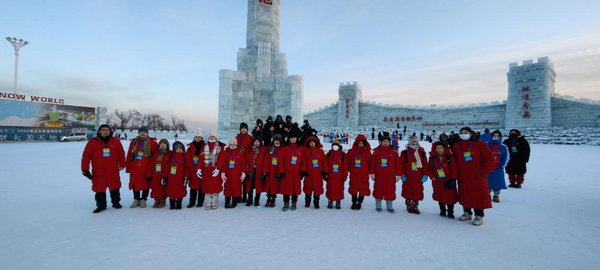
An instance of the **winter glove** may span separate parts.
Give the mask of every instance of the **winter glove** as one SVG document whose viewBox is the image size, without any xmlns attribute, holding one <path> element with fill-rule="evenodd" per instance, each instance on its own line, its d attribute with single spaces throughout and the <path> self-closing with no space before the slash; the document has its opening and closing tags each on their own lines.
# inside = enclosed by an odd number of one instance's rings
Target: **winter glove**
<svg viewBox="0 0 600 270">
<path fill-rule="evenodd" d="M 221 177 L 223 181 L 227 181 L 227 178 L 225 173 L 221 173 Z"/>
<path fill-rule="evenodd" d="M 150 182 L 152 181 L 152 177 L 147 177 L 147 181 Z"/>
<path fill-rule="evenodd" d="M 197 174 L 198 178 L 202 179 L 202 171 L 203 170 L 199 169 L 196 171 L 196 176 Z"/>
<path fill-rule="evenodd" d="M 322 172 L 321 174 L 323 178 L 324 181 L 328 181 L 328 173 L 326 172 Z"/>
<path fill-rule="evenodd" d="M 301 177 L 305 177 L 309 175 L 308 174 L 306 171 L 303 171 L 300 173 Z"/>
<path fill-rule="evenodd" d="M 253 173 L 252 172 L 248 172 L 246 176 L 247 179 L 252 180 L 253 178 Z"/>
<path fill-rule="evenodd" d="M 421 180 L 422 183 L 425 183 L 427 180 L 427 176 L 424 175 Z"/>
<path fill-rule="evenodd" d="M 220 170 L 217 168 L 215 168 L 212 173 L 212 177 L 217 177 L 219 174 Z"/>
<path fill-rule="evenodd" d="M 403 176 L 402 174 L 401 179 L 403 182 L 407 180 L 407 178 L 404 174 Z"/>
<path fill-rule="evenodd" d="M 276 175 L 276 179 L 280 180 L 284 178 L 285 177 L 285 173 L 280 173 Z"/>
<path fill-rule="evenodd" d="M 90 180 L 92 180 L 93 177 L 89 170 L 83 170 L 82 172 L 83 176 L 84 176 Z"/>
<path fill-rule="evenodd" d="M 242 173 L 240 179 L 240 181 L 244 182 L 243 181 L 245 180 L 246 176 L 246 174 Z"/>
<path fill-rule="evenodd" d="M 189 181 L 189 180 L 187 177 L 185 178 L 184 179 L 183 185 L 186 186 L 188 185 Z"/>
<path fill-rule="evenodd" d="M 268 173 L 264 173 L 261 178 L 261 182 L 265 183 L 268 177 Z"/>
<path fill-rule="evenodd" d="M 452 189 L 453 185 L 454 187 L 456 183 L 456 180 L 452 179 L 451 180 L 445 181 L 445 188 L 448 189 Z"/>
<path fill-rule="evenodd" d="M 165 186 L 167 184 L 168 180 L 168 178 L 164 177 L 163 179 L 162 177 L 161 184 L 161 185 Z"/>
</svg>

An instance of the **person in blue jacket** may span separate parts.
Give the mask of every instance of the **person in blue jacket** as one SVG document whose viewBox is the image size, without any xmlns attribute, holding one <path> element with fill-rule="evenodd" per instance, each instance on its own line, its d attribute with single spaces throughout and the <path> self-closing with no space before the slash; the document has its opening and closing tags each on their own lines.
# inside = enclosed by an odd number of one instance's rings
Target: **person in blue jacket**
<svg viewBox="0 0 600 270">
<path fill-rule="evenodd" d="M 504 169 L 507 165 L 510 159 L 510 156 L 508 151 L 508 147 L 501 142 L 502 136 L 500 131 L 496 130 L 491 133 L 491 140 L 487 143 L 489 147 L 492 152 L 497 165 L 496 169 L 491 173 L 487 176 L 490 192 L 493 192 L 493 196 L 492 201 L 498 203 L 500 202 L 499 196 L 502 189 L 507 189 L 505 181 L 505 176 Z"/>
<path fill-rule="evenodd" d="M 484 131 L 484 134 L 481 135 L 479 140 L 484 142 L 489 143 L 492 139 L 492 134 L 491 134 L 489 129 L 487 127 Z"/>
</svg>

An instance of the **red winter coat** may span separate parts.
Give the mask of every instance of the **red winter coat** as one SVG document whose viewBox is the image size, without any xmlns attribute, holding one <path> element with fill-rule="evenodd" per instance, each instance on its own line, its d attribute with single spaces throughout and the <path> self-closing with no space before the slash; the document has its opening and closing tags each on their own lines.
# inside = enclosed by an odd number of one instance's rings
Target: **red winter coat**
<svg viewBox="0 0 600 270">
<path fill-rule="evenodd" d="M 459 201 L 461 205 L 466 208 L 485 209 L 492 207 L 487 178 L 487 175 L 496 169 L 496 163 L 492 153 L 487 144 L 481 141 L 470 141 L 461 141 L 453 146 L 453 154 L 457 161 L 458 169 L 458 189 Z M 467 161 L 463 152 L 471 152 L 472 161 Z"/>
<path fill-rule="evenodd" d="M 433 143 L 431 153 L 430 151 L 429 166 L 429 176 L 432 180 L 433 194 L 432 196 L 434 200 L 447 205 L 450 204 L 456 204 L 458 201 L 458 195 L 456 187 L 455 185 L 450 189 L 445 189 L 445 182 L 458 178 L 458 173 L 457 160 L 452 156 L 448 145 L 442 141 Z M 443 156 L 439 156 L 435 151 L 436 145 L 441 145 L 445 147 L 445 152 Z M 438 173 L 438 169 L 443 169 L 444 173 L 444 177 L 440 177 Z"/>
<path fill-rule="evenodd" d="M 95 192 L 106 192 L 107 187 L 110 190 L 120 189 L 121 185 L 119 170 L 119 165 L 121 168 L 125 167 L 125 155 L 122 145 L 118 139 L 112 137 L 106 145 L 100 138 L 97 137 L 92 139 L 87 143 L 82 156 L 81 165 L 81 170 L 90 170 L 90 161 L 92 165 L 91 175 L 93 175 L 92 182 L 92 190 Z M 109 156 L 104 156 L 103 149 L 108 147 Z"/>
<path fill-rule="evenodd" d="M 345 186 L 344 185 L 347 179 L 348 175 L 348 168 L 346 159 L 347 157 L 345 153 L 341 150 L 337 151 L 330 150 L 327 155 L 328 172 L 328 176 L 326 196 L 329 200 L 334 201 L 339 201 L 344 199 Z M 337 172 L 335 168 L 334 168 L 337 164 Z"/>
<path fill-rule="evenodd" d="M 169 161 L 173 153 L 172 151 L 168 150 L 163 156 L 161 160 L 157 160 L 161 152 L 155 152 L 152 157 L 150 165 L 148 168 L 151 172 L 152 176 L 151 187 L 152 191 L 151 194 L 151 198 L 158 199 L 164 199 L 168 197 L 166 193 L 166 186 L 163 186 L 161 182 L 163 177 L 168 177 L 168 173 L 170 172 L 170 168 Z"/>
<path fill-rule="evenodd" d="M 324 192 L 323 183 L 322 172 L 328 172 L 328 166 L 326 156 L 321 148 L 322 147 L 319 141 L 316 137 L 312 136 L 306 139 L 304 150 L 305 151 L 304 158 L 304 162 L 307 174 L 308 174 L 304 179 L 304 183 L 303 192 L 308 195 L 322 195 Z M 316 147 L 308 147 L 310 141 L 316 141 Z M 316 163 L 313 162 L 314 159 Z"/>
<path fill-rule="evenodd" d="M 220 193 L 223 189 L 223 182 L 221 178 L 220 173 L 214 177 L 212 175 L 214 170 L 218 168 L 217 165 L 220 155 L 224 154 L 223 144 L 218 141 L 214 142 L 206 142 L 205 145 L 208 145 L 211 154 L 215 146 L 220 148 L 217 152 L 212 161 L 212 163 L 210 159 L 205 161 L 204 150 L 204 146 L 200 153 L 202 153 L 196 169 L 201 169 L 203 178 L 202 179 L 202 187 L 204 193 Z"/>
<path fill-rule="evenodd" d="M 135 144 L 141 144 L 141 142 L 135 139 L 131 141 L 127 154 L 126 167 L 126 171 L 130 173 L 130 177 L 129 190 L 134 189 L 134 191 L 149 190 L 150 188 L 150 183 L 147 179 L 153 176 L 149 172 L 148 167 L 150 164 L 151 157 L 153 153 L 158 151 L 158 145 L 155 138 L 150 138 L 146 141 L 150 143 L 150 149 L 151 153 L 144 153 L 140 159 L 137 158 L 137 153 L 144 149 L 138 149 L 138 146 Z"/>
<path fill-rule="evenodd" d="M 278 194 L 280 191 L 280 186 L 281 182 L 275 178 L 279 168 L 279 163 L 281 163 L 281 152 L 282 146 L 277 147 L 273 146 L 265 148 L 265 153 L 263 161 L 263 172 L 268 174 L 267 176 L 267 180 L 265 181 L 263 190 L 268 193 L 272 195 Z"/>
<path fill-rule="evenodd" d="M 422 168 L 417 168 L 415 172 L 412 167 L 412 163 L 416 161 L 414 156 L 415 150 L 409 147 L 408 149 L 401 152 L 400 162 L 402 165 L 400 168 L 400 175 L 405 175 L 407 179 L 402 183 L 402 190 L 401 194 L 403 198 L 410 200 L 421 201 L 424 197 L 424 190 L 423 186 L 422 177 L 428 175 L 428 169 L 427 158 L 426 153 L 424 149 L 420 147 L 418 149 L 422 165 Z"/>
<path fill-rule="evenodd" d="M 358 135 L 353 145 L 352 149 L 349 150 L 346 156 L 347 166 L 349 168 L 350 178 L 349 187 L 348 192 L 352 195 L 357 195 L 360 191 L 360 196 L 370 196 L 371 192 L 369 178 L 369 173 L 372 157 L 370 145 L 367 139 L 364 135 Z M 360 148 L 356 145 L 361 140 L 365 142 L 365 147 Z M 358 159 L 361 163 L 356 163 Z"/>
<path fill-rule="evenodd" d="M 400 158 L 397 152 L 397 147 L 393 146 L 383 147 L 381 145 L 374 149 L 370 169 L 370 174 L 375 174 L 373 197 L 377 199 L 382 200 L 390 200 L 392 201 L 396 199 L 396 181 L 395 176 L 399 175 L 401 169 Z M 387 167 L 382 167 L 382 159 L 387 159 Z"/>
<path fill-rule="evenodd" d="M 242 197 L 242 185 L 241 176 L 248 171 L 247 164 L 245 161 L 244 152 L 237 148 L 235 149 L 226 148 L 221 154 L 219 158 L 218 165 L 221 171 L 221 173 L 225 173 L 227 179 L 224 184 L 224 196 L 229 197 Z"/>
<path fill-rule="evenodd" d="M 280 194 L 285 195 L 301 195 L 301 177 L 300 173 L 305 170 L 304 157 L 305 153 L 301 146 L 297 144 L 292 144 L 283 147 L 280 153 L 281 161 L 278 165 L 278 173 L 285 173 L 285 177 L 281 179 Z M 296 158 L 295 164 L 292 164 L 294 155 Z"/>
<path fill-rule="evenodd" d="M 167 186 L 167 196 L 171 199 L 180 199 L 184 198 L 187 194 L 187 189 L 185 184 L 184 186 L 184 179 L 187 178 L 189 179 L 190 172 L 188 164 L 186 163 L 185 154 L 183 153 L 176 153 L 174 151 L 168 162 L 167 173 L 168 177 Z M 172 167 L 177 167 L 175 172 L 172 171 Z"/>
<path fill-rule="evenodd" d="M 190 189 L 202 189 L 202 180 L 198 177 L 196 172 L 196 168 L 203 160 L 202 146 L 205 144 L 202 144 L 199 154 L 195 156 L 196 151 L 196 147 L 193 142 L 188 144 L 188 148 L 186 154 L 186 163 L 189 167 L 190 173 L 189 185 Z"/>
<path fill-rule="evenodd" d="M 247 160 L 249 171 L 253 172 L 252 173 L 252 179 L 246 179 L 247 183 L 245 193 L 249 193 L 252 185 L 252 181 L 254 181 L 255 187 L 255 192 L 260 193 L 268 191 L 264 189 L 265 185 L 261 180 L 263 173 L 264 161 L 266 152 L 269 147 L 260 147 L 256 160 L 254 160 L 254 156 L 255 152 L 253 148 L 251 148 L 247 156 L 249 160 Z"/>
</svg>

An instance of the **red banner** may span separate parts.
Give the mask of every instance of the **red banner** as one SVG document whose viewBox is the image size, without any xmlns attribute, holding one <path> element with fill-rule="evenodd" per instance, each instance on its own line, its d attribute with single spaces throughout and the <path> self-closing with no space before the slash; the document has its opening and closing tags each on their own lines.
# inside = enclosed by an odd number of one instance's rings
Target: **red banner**
<svg viewBox="0 0 600 270">
<path fill-rule="evenodd" d="M 272 0 L 259 0 L 259 3 L 263 3 L 267 5 L 272 5 Z"/>
</svg>

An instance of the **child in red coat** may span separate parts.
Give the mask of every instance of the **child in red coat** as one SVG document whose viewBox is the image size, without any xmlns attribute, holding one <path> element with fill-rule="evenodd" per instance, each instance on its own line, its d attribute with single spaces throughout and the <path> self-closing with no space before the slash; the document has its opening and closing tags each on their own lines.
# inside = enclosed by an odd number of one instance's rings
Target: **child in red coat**
<svg viewBox="0 0 600 270">
<path fill-rule="evenodd" d="M 406 150 L 402 151 L 400 160 L 400 173 L 402 175 L 401 180 L 403 181 L 401 194 L 405 201 L 408 213 L 420 214 L 418 207 L 419 201 L 423 200 L 424 196 L 424 190 L 423 185 L 427 180 L 428 170 L 426 152 L 419 144 L 418 137 L 413 136 L 409 139 L 409 143 L 406 147 Z"/>
<path fill-rule="evenodd" d="M 335 209 L 341 209 L 341 201 L 344 197 L 345 186 L 344 185 L 348 175 L 348 169 L 347 164 L 345 160 L 346 156 L 342 149 L 342 144 L 337 140 L 332 143 L 332 150 L 329 151 L 327 155 L 328 173 L 325 179 L 327 182 L 327 187 L 326 196 L 329 200 L 327 208 L 332 210 L 333 206 L 333 201 L 337 202 L 336 203 Z"/>
<path fill-rule="evenodd" d="M 449 147 L 445 142 L 439 141 L 434 143 L 433 143 L 429 161 L 429 176 L 432 180 L 433 194 L 432 196 L 434 200 L 438 202 L 440 209 L 440 216 L 454 219 L 454 206 L 458 201 L 458 195 L 456 185 L 456 179 L 458 176 L 457 160 L 451 155 Z"/>
<path fill-rule="evenodd" d="M 235 208 L 242 198 L 242 183 L 244 182 L 247 170 L 248 171 L 244 156 L 244 152 L 239 149 L 238 146 L 237 139 L 231 138 L 229 142 L 228 146 L 220 157 L 218 163 L 221 173 L 221 179 L 225 182 L 224 186 L 225 206 L 226 209 Z"/>
<path fill-rule="evenodd" d="M 316 210 L 320 208 L 319 204 L 320 196 L 324 193 L 323 184 L 323 180 L 326 179 L 328 172 L 328 168 L 326 156 L 321 148 L 321 145 L 317 137 L 311 136 L 306 139 L 305 144 L 305 150 L 306 154 L 304 156 L 305 159 L 304 164 L 306 164 L 305 169 L 302 173 L 302 177 L 304 177 L 304 183 L 303 190 L 305 194 L 305 208 L 310 208 L 311 196 L 314 196 L 314 206 Z"/>
<path fill-rule="evenodd" d="M 163 177 L 163 184 L 167 186 L 167 195 L 170 199 L 170 209 L 172 210 L 176 209 L 178 210 L 182 209 L 182 200 L 187 194 L 187 187 L 189 179 L 189 167 L 185 159 L 185 147 L 182 142 L 176 141 L 173 145 L 174 152 L 169 161 L 169 165 L 166 179 Z"/>
<path fill-rule="evenodd" d="M 151 166 L 148 166 L 148 169 L 151 170 L 152 179 L 151 184 L 151 197 L 155 199 L 155 202 L 152 208 L 164 208 L 166 205 L 166 186 L 162 185 L 162 179 L 168 176 L 169 168 L 169 162 L 171 157 L 173 153 L 169 149 L 169 143 L 167 139 L 161 139 L 159 143 L 159 151 L 154 153 L 151 160 Z"/>
</svg>

